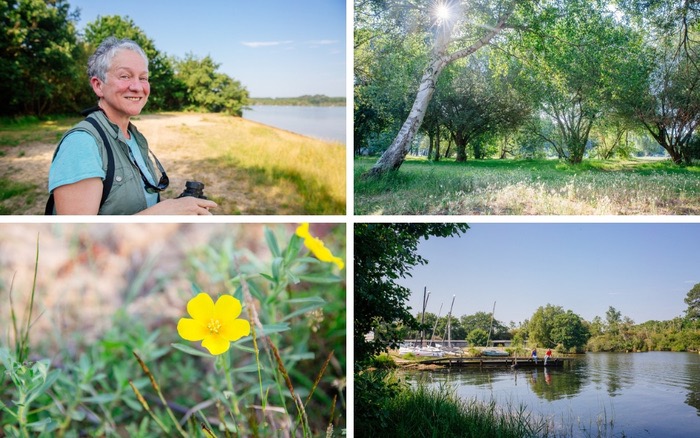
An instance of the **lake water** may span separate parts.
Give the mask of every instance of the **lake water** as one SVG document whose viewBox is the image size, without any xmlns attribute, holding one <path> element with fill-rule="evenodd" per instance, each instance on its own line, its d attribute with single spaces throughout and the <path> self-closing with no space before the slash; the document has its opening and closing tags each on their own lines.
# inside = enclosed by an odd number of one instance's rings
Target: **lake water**
<svg viewBox="0 0 700 438">
<path fill-rule="evenodd" d="M 525 405 L 534 414 L 545 418 L 562 435 L 580 437 L 596 436 L 635 437 L 700 437 L 700 354 L 686 353 L 653 352 L 649 353 L 588 353 L 562 369 L 521 369 L 517 370 L 503 369 L 485 371 L 467 370 L 411 373 L 407 376 L 409 381 L 423 380 L 432 386 L 447 383 L 463 398 L 487 401 L 494 400 L 502 407 Z"/>
<path fill-rule="evenodd" d="M 243 118 L 304 135 L 331 141 L 346 143 L 346 107 L 322 107 L 254 105 L 250 110 L 244 110 Z"/>
</svg>

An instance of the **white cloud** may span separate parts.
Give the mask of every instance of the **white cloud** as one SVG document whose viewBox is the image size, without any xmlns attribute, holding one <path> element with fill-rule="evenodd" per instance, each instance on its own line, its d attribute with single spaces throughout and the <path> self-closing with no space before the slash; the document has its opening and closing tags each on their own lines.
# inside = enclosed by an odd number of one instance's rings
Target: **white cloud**
<svg viewBox="0 0 700 438">
<path fill-rule="evenodd" d="M 330 45 L 339 43 L 339 40 L 331 40 L 326 39 L 322 40 L 314 40 L 307 42 L 311 45 Z"/>
<path fill-rule="evenodd" d="M 267 41 L 241 42 L 242 45 L 253 48 L 267 47 L 285 45 L 290 44 L 294 41 L 288 40 L 286 41 Z"/>
</svg>

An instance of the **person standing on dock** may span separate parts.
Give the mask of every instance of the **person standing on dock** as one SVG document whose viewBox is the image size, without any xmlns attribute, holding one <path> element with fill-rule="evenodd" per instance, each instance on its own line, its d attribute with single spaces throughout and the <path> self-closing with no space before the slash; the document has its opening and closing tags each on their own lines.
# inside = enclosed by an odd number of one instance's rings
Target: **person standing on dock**
<svg viewBox="0 0 700 438">
<path fill-rule="evenodd" d="M 532 351 L 531 356 L 534 361 L 535 364 L 537 364 L 537 350 L 535 346 Z"/>
<path fill-rule="evenodd" d="M 551 349 L 548 348 L 545 355 L 544 364 L 546 367 L 548 360 L 549 359 L 550 359 L 552 355 L 552 353 Z"/>
</svg>

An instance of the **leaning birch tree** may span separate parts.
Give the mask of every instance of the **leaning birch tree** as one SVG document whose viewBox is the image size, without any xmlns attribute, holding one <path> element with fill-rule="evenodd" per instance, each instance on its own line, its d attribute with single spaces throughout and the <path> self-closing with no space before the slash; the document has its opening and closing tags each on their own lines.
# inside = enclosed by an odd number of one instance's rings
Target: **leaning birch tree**
<svg viewBox="0 0 700 438">
<path fill-rule="evenodd" d="M 437 80 L 446 66 L 459 59 L 467 57 L 488 44 L 509 25 L 509 21 L 515 12 L 516 7 L 523 7 L 532 2 L 525 0 L 480 1 L 476 0 L 463 1 L 459 0 L 429 0 L 427 7 L 418 6 L 411 2 L 379 2 L 390 8 L 395 7 L 403 9 L 413 7 L 420 10 L 424 21 L 431 24 L 432 42 L 430 52 L 430 58 L 419 83 L 415 99 L 408 115 L 392 143 L 365 176 L 376 176 L 391 170 L 398 170 L 409 151 L 411 144 L 423 121 L 430 101 L 435 91 Z"/>
</svg>

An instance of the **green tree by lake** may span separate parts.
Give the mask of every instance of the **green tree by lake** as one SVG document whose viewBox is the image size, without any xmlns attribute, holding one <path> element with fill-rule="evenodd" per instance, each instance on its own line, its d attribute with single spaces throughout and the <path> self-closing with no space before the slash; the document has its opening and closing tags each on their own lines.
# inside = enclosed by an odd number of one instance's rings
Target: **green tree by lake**
<svg viewBox="0 0 700 438">
<path fill-rule="evenodd" d="M 486 346 L 488 339 L 488 332 L 480 328 L 476 328 L 470 332 L 467 336 L 467 340 L 470 346 Z"/>
<path fill-rule="evenodd" d="M 686 317 L 690 320 L 695 322 L 700 321 L 700 283 L 694 285 L 692 289 L 688 292 L 686 297 L 684 300 L 688 307 L 686 311 Z"/>
<path fill-rule="evenodd" d="M 588 329 L 584 324 L 582 318 L 570 310 L 566 311 L 560 306 L 548 304 L 538 308 L 530 319 L 527 325 L 527 332 L 529 336 L 529 342 L 534 346 L 549 348 L 559 347 L 566 352 L 570 352 L 583 351 L 590 336 Z"/>
</svg>

